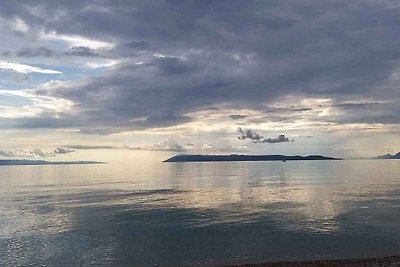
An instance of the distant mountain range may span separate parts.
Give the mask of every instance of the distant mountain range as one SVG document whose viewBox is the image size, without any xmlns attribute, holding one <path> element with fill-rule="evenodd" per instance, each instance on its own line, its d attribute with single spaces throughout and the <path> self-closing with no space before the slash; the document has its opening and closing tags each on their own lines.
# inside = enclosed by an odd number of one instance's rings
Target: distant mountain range
<svg viewBox="0 0 400 267">
<path fill-rule="evenodd" d="M 400 152 L 395 155 L 388 154 L 376 157 L 378 158 L 376 159 L 400 159 Z"/>
<path fill-rule="evenodd" d="M 88 161 L 60 161 L 56 162 L 40 160 L 0 160 L 0 166 L 17 165 L 67 165 L 86 164 L 103 164 L 106 162 Z"/>
<path fill-rule="evenodd" d="M 179 155 L 169 158 L 163 162 L 208 162 L 231 161 L 289 161 L 310 160 L 342 160 L 339 158 L 327 157 L 319 155 L 300 156 L 296 155 L 297 156 L 273 155 L 238 155 L 235 154 L 231 155 Z"/>
</svg>

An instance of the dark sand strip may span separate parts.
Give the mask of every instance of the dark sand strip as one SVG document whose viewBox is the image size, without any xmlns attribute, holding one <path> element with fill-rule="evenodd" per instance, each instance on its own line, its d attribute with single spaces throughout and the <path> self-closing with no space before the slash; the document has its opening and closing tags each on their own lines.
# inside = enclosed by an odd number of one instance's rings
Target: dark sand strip
<svg viewBox="0 0 400 267">
<path fill-rule="evenodd" d="M 354 259 L 332 260 L 319 260 L 315 261 L 293 262 L 269 263 L 252 264 L 244 265 L 239 266 L 246 267 L 301 267 L 306 266 L 311 267 L 318 266 L 337 267 L 335 266 L 360 267 L 364 266 L 371 267 L 382 267 L 380 266 L 389 267 L 395 267 L 400 266 L 400 256 L 393 256 L 389 257 L 374 258 L 358 259 Z"/>
</svg>

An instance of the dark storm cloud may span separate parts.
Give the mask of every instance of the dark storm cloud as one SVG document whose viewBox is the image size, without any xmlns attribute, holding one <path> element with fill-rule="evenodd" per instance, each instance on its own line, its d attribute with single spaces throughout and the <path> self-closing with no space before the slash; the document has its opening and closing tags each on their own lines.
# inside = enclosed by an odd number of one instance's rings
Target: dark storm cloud
<svg viewBox="0 0 400 267">
<path fill-rule="evenodd" d="M 289 138 L 288 138 L 284 135 L 280 135 L 276 138 L 269 138 L 261 140 L 261 143 L 274 143 L 289 142 Z"/>
<path fill-rule="evenodd" d="M 250 129 L 244 130 L 241 129 L 243 128 L 238 128 L 238 132 L 242 135 L 237 138 L 241 140 L 249 139 L 256 143 L 259 142 L 264 139 L 263 136 L 262 136 Z"/>
<path fill-rule="evenodd" d="M 103 57 L 102 55 L 98 53 L 93 49 L 92 49 L 88 47 L 81 46 L 77 47 L 72 47 L 70 51 L 64 53 L 67 55 L 73 56 L 88 57 Z"/>
<path fill-rule="evenodd" d="M 36 2 L 8 1 L 0 9 L 0 17 L 11 19 L 17 17 L 23 19 L 33 32 L 56 32 L 60 34 L 79 36 L 114 43 L 108 54 L 116 59 L 124 59 L 126 63 L 118 65 L 101 76 L 53 90 L 37 89 L 36 94 L 65 98 L 74 102 L 77 115 L 60 116 L 55 122 L 62 127 L 78 127 L 87 132 L 101 131 L 105 133 L 131 129 L 166 127 L 186 123 L 193 120 L 189 113 L 225 104 L 234 105 L 250 109 L 276 101 L 279 97 L 290 95 L 337 98 L 364 96 L 379 100 L 398 99 L 399 95 L 396 85 L 390 82 L 399 65 L 400 53 L 400 41 L 399 37 L 400 14 L 395 1 L 178 1 L 120 1 L 106 2 L 64 1 L 44 1 Z M 391 121 L 396 117 L 392 109 L 382 106 L 381 112 L 374 117 L 374 122 Z M 99 52 L 84 48 L 78 48 L 70 50 L 70 56 L 76 55 L 95 56 Z M 364 112 L 362 116 L 353 117 L 345 114 L 340 119 L 344 121 L 366 121 L 368 113 Z M 51 121 L 38 124 L 31 121 L 28 127 L 41 127 L 52 124 L 51 118 L 43 117 Z M 300 108 L 296 112 L 307 112 L 309 107 Z"/>
<path fill-rule="evenodd" d="M 235 114 L 233 114 L 228 117 L 232 119 L 232 120 L 236 120 L 243 119 L 247 117 L 247 115 Z"/>
<path fill-rule="evenodd" d="M 242 128 L 238 128 L 238 132 L 242 135 L 238 137 L 238 139 L 243 140 L 249 139 L 254 143 L 276 143 L 289 142 L 289 138 L 282 134 L 275 138 L 265 138 L 254 131 L 250 129 L 244 130 Z"/>
</svg>

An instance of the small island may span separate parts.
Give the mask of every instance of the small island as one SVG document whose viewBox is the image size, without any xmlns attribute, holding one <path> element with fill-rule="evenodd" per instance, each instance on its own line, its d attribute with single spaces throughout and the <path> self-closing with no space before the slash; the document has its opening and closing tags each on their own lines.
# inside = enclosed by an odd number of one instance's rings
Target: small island
<svg viewBox="0 0 400 267">
<path fill-rule="evenodd" d="M 300 156 L 298 155 L 294 156 L 276 155 L 239 155 L 235 154 L 229 155 L 187 155 L 181 154 L 183 155 L 176 155 L 162 162 L 210 162 L 233 161 L 289 161 L 312 160 L 342 160 L 341 158 L 327 157 L 319 155 Z"/>
<path fill-rule="evenodd" d="M 12 166 L 31 165 L 69 165 L 88 164 L 105 164 L 105 162 L 91 161 L 54 161 L 34 160 L 0 160 L 0 166 Z"/>
<path fill-rule="evenodd" d="M 385 155 L 379 156 L 375 159 L 400 159 L 400 152 L 394 155 L 390 154 L 388 154 Z"/>
</svg>

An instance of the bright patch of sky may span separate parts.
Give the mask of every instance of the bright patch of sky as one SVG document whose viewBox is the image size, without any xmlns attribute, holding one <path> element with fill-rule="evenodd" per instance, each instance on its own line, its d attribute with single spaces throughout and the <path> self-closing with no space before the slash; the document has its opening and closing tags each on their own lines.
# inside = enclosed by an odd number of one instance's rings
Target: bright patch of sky
<svg viewBox="0 0 400 267">
<path fill-rule="evenodd" d="M 19 107 L 32 104 L 32 101 L 28 98 L 22 96 L 8 95 L 2 95 L 0 92 L 0 106 L 15 107 Z"/>
<path fill-rule="evenodd" d="M 41 67 L 24 64 L 11 61 L 0 61 L 0 69 L 3 70 L 9 70 L 24 74 L 33 73 L 52 74 L 61 74 L 62 72 L 55 70 L 45 68 L 41 68 Z"/>
<path fill-rule="evenodd" d="M 70 47 L 86 47 L 94 49 L 105 48 L 111 49 L 114 45 L 113 43 L 97 40 L 95 40 L 76 35 L 69 35 L 57 34 L 56 32 L 53 32 L 49 33 L 41 33 L 41 37 L 42 39 L 56 42 L 60 42 L 66 44 Z"/>
</svg>

